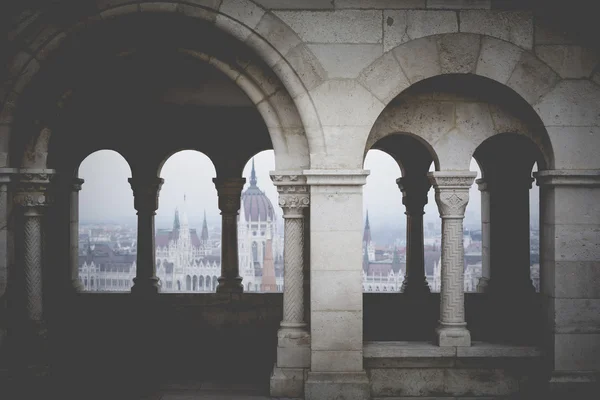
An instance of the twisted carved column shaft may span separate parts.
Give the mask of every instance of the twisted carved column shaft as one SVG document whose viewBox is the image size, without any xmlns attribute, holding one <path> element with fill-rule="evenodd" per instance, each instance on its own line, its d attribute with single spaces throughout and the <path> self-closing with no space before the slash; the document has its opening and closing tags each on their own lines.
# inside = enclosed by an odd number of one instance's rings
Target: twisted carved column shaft
<svg viewBox="0 0 600 400">
<path fill-rule="evenodd" d="M 155 246 L 155 215 L 158 208 L 158 202 L 160 189 L 165 181 L 161 178 L 155 177 L 145 177 L 143 178 L 129 178 L 129 182 L 132 188 L 134 196 L 134 206 L 137 211 L 138 218 L 137 237 L 137 246 L 136 275 L 132 289 L 132 293 L 157 293 L 159 290 L 158 279 L 156 275 Z"/>
<path fill-rule="evenodd" d="M 26 172 L 22 174 L 13 200 L 23 210 L 23 269 L 26 300 L 25 301 L 27 318 L 30 322 L 41 323 L 43 319 L 43 286 L 42 273 L 43 239 L 42 222 L 43 210 L 52 202 L 48 191 L 53 173 L 44 170 L 37 172 Z"/>
<path fill-rule="evenodd" d="M 237 227 L 237 220 L 241 202 L 241 193 L 246 180 L 243 178 L 213 178 L 218 194 L 218 202 L 222 217 L 221 262 L 221 277 L 218 278 L 217 292 L 228 293 L 239 293 L 243 292 L 242 278 L 239 274 L 239 263 Z"/>
<path fill-rule="evenodd" d="M 470 346 L 470 334 L 466 328 L 464 308 L 464 260 L 463 237 L 463 222 L 464 214 L 469 198 L 469 189 L 477 173 L 465 172 L 455 172 L 451 173 L 433 172 L 430 176 L 431 181 L 435 188 L 436 200 L 442 221 L 442 249 L 440 318 L 437 330 L 438 336 L 438 342 L 440 346 Z"/>
</svg>

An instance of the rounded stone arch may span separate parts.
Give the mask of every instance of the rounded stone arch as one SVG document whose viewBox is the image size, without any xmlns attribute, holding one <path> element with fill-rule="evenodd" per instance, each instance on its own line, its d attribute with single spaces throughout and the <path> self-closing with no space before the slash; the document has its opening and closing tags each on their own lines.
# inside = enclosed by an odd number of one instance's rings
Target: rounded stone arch
<svg viewBox="0 0 600 400">
<path fill-rule="evenodd" d="M 241 0 L 239 6 L 252 12 L 240 14 L 219 2 L 194 1 L 185 3 L 170 1 L 148 2 L 143 0 L 136 4 L 125 4 L 121 1 L 112 2 L 98 1 L 92 12 L 85 10 L 86 15 L 63 30 L 65 24 L 45 27 L 44 17 L 29 18 L 14 33 L 23 42 L 37 44 L 34 48 L 23 49 L 15 54 L 9 66 L 10 75 L 5 84 L 9 87 L 0 111 L 0 119 L 8 145 L 0 149 L 0 166 L 12 166 L 20 161 L 19 152 L 11 154 L 10 139 L 15 127 L 13 123 L 24 92 L 50 59 L 73 37 L 92 26 L 133 14 L 144 15 L 170 14 L 182 19 L 192 19 L 211 26 L 215 32 L 221 32 L 250 49 L 259 61 L 259 69 L 247 59 L 239 59 L 239 69 L 245 71 L 246 75 L 239 74 L 236 80 L 252 99 L 264 95 L 257 107 L 267 123 L 271 136 L 279 139 L 277 146 L 287 149 L 286 154 L 280 150 L 277 159 L 279 169 L 309 169 L 311 154 L 322 154 L 325 150 L 325 142 L 315 108 L 308 94 L 308 90 L 317 85 L 322 78 L 314 79 L 306 71 L 319 69 L 318 61 L 290 28 L 277 17 L 251 1 Z M 227 66 L 232 64 L 215 57 L 213 64 Z M 32 37 L 26 38 L 16 32 L 37 32 Z M 282 88 L 273 91 L 275 80 Z M 37 26 L 41 29 L 23 29 Z M 302 53 L 305 57 L 292 57 Z M 285 158 L 296 157 L 290 161 Z"/>
<path fill-rule="evenodd" d="M 393 102 L 414 85 L 432 78 L 447 75 L 457 75 L 474 76 L 493 81 L 509 89 L 527 105 L 529 110 L 535 113 L 543 126 L 556 125 L 556 121 L 551 121 L 551 115 L 544 109 L 552 106 L 544 103 L 545 97 L 560 86 L 561 80 L 556 72 L 530 52 L 509 42 L 489 36 L 467 33 L 449 33 L 423 37 L 403 43 L 384 54 L 361 72 L 358 81 L 386 106 L 374 124 L 379 124 Z M 549 168 L 553 168 L 554 156 L 549 145 L 547 159 Z M 373 134 L 372 130 L 365 147 L 370 148 Z M 397 129 L 397 132 L 420 133 L 409 129 Z M 380 126 L 372 129 L 380 130 Z M 476 148 L 476 143 L 471 152 Z"/>
<path fill-rule="evenodd" d="M 367 139 L 366 150 L 378 143 L 385 143 L 393 141 L 389 136 L 409 133 L 427 149 L 435 164 L 436 170 L 468 170 L 473 154 L 480 144 L 492 136 L 505 133 L 515 133 L 526 136 L 536 143 L 543 155 L 546 166 L 553 166 L 554 151 L 547 131 L 538 114 L 520 95 L 510 88 L 491 79 L 471 74 L 446 74 L 424 79 L 410 86 L 388 104 L 375 122 Z M 411 151 L 405 151 L 410 157 Z"/>
<path fill-rule="evenodd" d="M 426 173 L 433 162 L 436 169 L 439 169 L 439 159 L 433 147 L 422 137 L 412 133 L 399 131 L 392 131 L 388 132 L 380 131 L 373 129 L 368 139 L 364 154 L 363 164 L 369 150 L 380 150 L 391 156 L 397 163 L 403 177 L 411 173 Z"/>
</svg>

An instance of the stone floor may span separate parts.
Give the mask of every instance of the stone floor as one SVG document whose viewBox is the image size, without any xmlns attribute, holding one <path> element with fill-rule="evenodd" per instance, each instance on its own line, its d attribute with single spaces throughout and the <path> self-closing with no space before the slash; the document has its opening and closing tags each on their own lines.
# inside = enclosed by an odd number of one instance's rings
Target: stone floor
<svg viewBox="0 0 600 400">
<path fill-rule="evenodd" d="M 192 384 L 187 383 L 180 385 L 171 385 L 165 388 L 158 393 L 144 400 L 296 400 L 288 398 L 273 398 L 268 396 L 267 390 L 258 387 L 254 385 L 246 385 L 238 384 L 234 386 L 228 385 L 210 383 Z"/>
</svg>

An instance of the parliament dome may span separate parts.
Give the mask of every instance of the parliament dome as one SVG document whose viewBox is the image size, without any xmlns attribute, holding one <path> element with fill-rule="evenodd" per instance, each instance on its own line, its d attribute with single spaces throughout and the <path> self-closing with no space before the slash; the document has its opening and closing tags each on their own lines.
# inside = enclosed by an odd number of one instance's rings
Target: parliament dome
<svg viewBox="0 0 600 400">
<path fill-rule="evenodd" d="M 268 221 L 272 221 L 274 218 L 274 209 L 270 200 L 262 190 L 257 185 L 257 181 L 254 162 L 253 159 L 250 181 L 250 185 L 242 194 L 242 200 L 243 214 L 247 222 Z"/>
</svg>

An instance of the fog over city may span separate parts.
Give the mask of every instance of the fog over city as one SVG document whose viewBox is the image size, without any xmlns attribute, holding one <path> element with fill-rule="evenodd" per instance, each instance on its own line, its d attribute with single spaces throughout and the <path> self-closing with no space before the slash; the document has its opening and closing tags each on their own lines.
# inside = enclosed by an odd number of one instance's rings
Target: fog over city
<svg viewBox="0 0 600 400">
<path fill-rule="evenodd" d="M 191 227 L 200 226 L 205 210 L 209 225 L 220 224 L 220 217 L 217 202 L 217 193 L 211 178 L 215 177 L 214 166 L 208 157 L 199 152 L 187 150 L 175 154 L 169 158 L 159 173 L 165 181 L 161 189 L 156 221 L 157 228 L 169 228 L 172 224 L 175 207 L 183 207 L 184 195 Z M 80 214 L 81 222 L 110 222 L 136 224 L 132 191 L 127 180 L 132 174 L 125 160 L 115 151 L 102 150 L 92 154 L 80 165 L 79 176 L 85 180 L 80 196 Z M 372 150 L 366 156 L 364 168 L 370 171 L 364 191 L 364 209 L 369 211 L 369 216 L 375 240 L 382 229 L 403 235 L 405 224 L 404 206 L 402 204 L 402 195 L 395 182 L 401 175 L 399 166 L 390 156 L 378 150 Z M 277 215 L 281 217 L 281 210 L 277 205 L 277 192 L 268 174 L 275 169 L 274 151 L 264 151 L 254 157 L 258 185 L 272 201 Z M 480 194 L 475 183 L 470 190 L 470 200 L 466 210 L 465 225 L 466 229 L 477 229 L 480 224 Z M 425 222 L 440 222 L 433 189 L 429 193 L 429 201 L 425 208 Z M 538 188 L 534 185 L 531 191 L 531 205 L 532 227 L 537 227 L 538 203 Z M 469 169 L 478 172 L 478 178 L 482 177 L 477 164 L 473 159 Z M 244 170 L 244 177 L 249 178 L 252 164 L 249 160 Z"/>
</svg>

